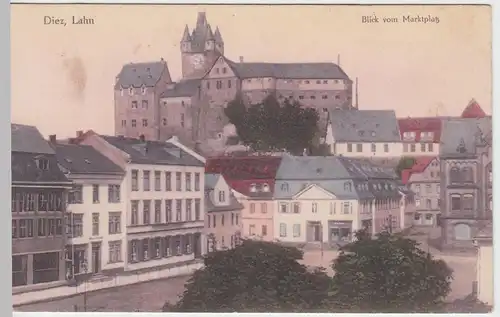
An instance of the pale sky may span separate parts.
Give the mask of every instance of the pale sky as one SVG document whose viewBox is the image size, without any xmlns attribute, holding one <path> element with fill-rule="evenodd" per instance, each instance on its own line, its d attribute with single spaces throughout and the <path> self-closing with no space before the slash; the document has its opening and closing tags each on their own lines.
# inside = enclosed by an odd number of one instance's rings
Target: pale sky
<svg viewBox="0 0 500 317">
<path fill-rule="evenodd" d="M 225 55 L 236 62 L 241 55 L 247 62 L 336 62 L 340 53 L 340 65 L 353 80 L 359 76 L 359 109 L 394 109 L 398 117 L 435 115 L 438 108 L 440 115 L 459 115 L 471 98 L 475 98 L 487 113 L 491 113 L 492 68 L 491 33 L 491 8 L 487 6 L 376 6 L 302 5 L 298 6 L 222 5 L 46 5 L 12 4 L 11 8 L 12 108 L 12 122 L 37 126 L 44 135 L 55 134 L 61 137 L 73 136 L 76 130 L 93 129 L 99 133 L 113 134 L 113 85 L 122 65 L 131 62 L 166 60 L 174 80 L 179 79 L 181 70 L 179 44 L 185 24 L 194 27 L 198 11 L 205 11 L 213 30 L 219 25 L 225 44 Z M 375 14 L 379 17 L 398 17 L 401 21 L 403 14 L 438 17 L 440 23 L 394 23 L 362 24 L 362 16 Z M 95 25 L 70 25 L 73 15 L 90 17 L 95 20 Z M 44 15 L 67 19 L 68 25 L 43 25 Z"/>
</svg>

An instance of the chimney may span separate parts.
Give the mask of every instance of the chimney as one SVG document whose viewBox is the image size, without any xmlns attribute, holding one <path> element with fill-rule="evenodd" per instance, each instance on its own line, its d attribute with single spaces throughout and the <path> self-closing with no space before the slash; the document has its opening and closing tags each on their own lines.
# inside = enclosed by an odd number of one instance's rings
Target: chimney
<svg viewBox="0 0 500 317">
<path fill-rule="evenodd" d="M 163 63 L 164 60 L 162 56 L 160 59 L 160 61 L 162 61 Z"/>
<path fill-rule="evenodd" d="M 83 131 L 82 130 L 78 130 L 77 132 L 76 130 L 76 137 L 78 138 L 82 136 L 83 136 Z"/>
<path fill-rule="evenodd" d="M 53 144 L 56 144 L 57 142 L 56 136 L 55 134 L 53 135 L 49 135 L 49 142 Z"/>
<path fill-rule="evenodd" d="M 243 56 L 239 56 L 239 61 L 240 63 L 244 63 L 244 57 Z"/>
<path fill-rule="evenodd" d="M 143 134 L 142 133 L 139 137 L 140 141 L 143 143 L 147 142 L 146 141 L 145 135 Z"/>
<path fill-rule="evenodd" d="M 358 77 L 356 77 L 355 88 L 356 92 L 355 93 L 356 102 L 355 105 L 356 109 L 359 109 L 359 98 L 358 91 L 359 93 L 358 86 Z"/>
</svg>

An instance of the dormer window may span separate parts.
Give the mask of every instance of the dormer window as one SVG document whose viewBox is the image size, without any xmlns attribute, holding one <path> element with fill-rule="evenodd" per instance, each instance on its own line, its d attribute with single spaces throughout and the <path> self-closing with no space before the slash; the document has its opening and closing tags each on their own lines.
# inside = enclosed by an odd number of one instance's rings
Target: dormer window
<svg viewBox="0 0 500 317">
<path fill-rule="evenodd" d="M 48 159 L 47 159 L 43 157 L 37 157 L 36 160 L 36 164 L 38 169 L 43 170 L 45 171 L 49 169 L 49 163 Z"/>
<path fill-rule="evenodd" d="M 270 189 L 268 184 L 266 182 L 264 185 L 263 183 L 262 190 L 264 192 L 269 192 L 269 188 Z"/>
<path fill-rule="evenodd" d="M 143 86 L 141 89 L 141 92 L 144 96 L 146 93 L 146 87 Z"/>
<path fill-rule="evenodd" d="M 350 192 L 352 190 L 351 185 L 351 183 L 347 182 L 345 183 L 344 184 L 344 189 L 345 191 L 349 191 Z"/>
<path fill-rule="evenodd" d="M 254 183 L 250 185 L 250 192 L 254 193 L 255 191 L 256 193 L 256 183 L 255 185 Z"/>
<path fill-rule="evenodd" d="M 289 188 L 288 183 L 282 183 L 281 186 L 281 191 L 288 192 Z"/>
<path fill-rule="evenodd" d="M 133 95 L 134 94 L 133 87 L 130 87 L 129 90 L 129 95 Z"/>
<path fill-rule="evenodd" d="M 220 191 L 218 192 L 219 200 L 220 203 L 224 203 L 226 199 L 224 198 L 226 198 L 225 191 Z"/>
</svg>

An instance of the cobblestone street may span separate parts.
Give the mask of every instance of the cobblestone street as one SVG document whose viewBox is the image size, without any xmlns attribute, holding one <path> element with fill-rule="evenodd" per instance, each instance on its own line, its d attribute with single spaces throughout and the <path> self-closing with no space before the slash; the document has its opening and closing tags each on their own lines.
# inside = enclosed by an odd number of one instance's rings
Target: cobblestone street
<svg viewBox="0 0 500 317">
<path fill-rule="evenodd" d="M 187 276 L 159 280 L 94 292 L 87 294 L 87 311 L 110 312 L 132 312 L 136 311 L 151 312 L 160 312 L 165 301 L 176 302 L 179 295 L 183 292 L 185 282 L 190 278 Z M 53 312 L 69 312 L 74 311 L 74 305 L 77 305 L 79 311 L 83 311 L 83 305 L 84 301 L 83 294 L 69 298 L 61 299 L 53 301 L 20 306 L 15 308 L 14 311 L 27 312 L 40 312 L 44 311 Z"/>
</svg>

